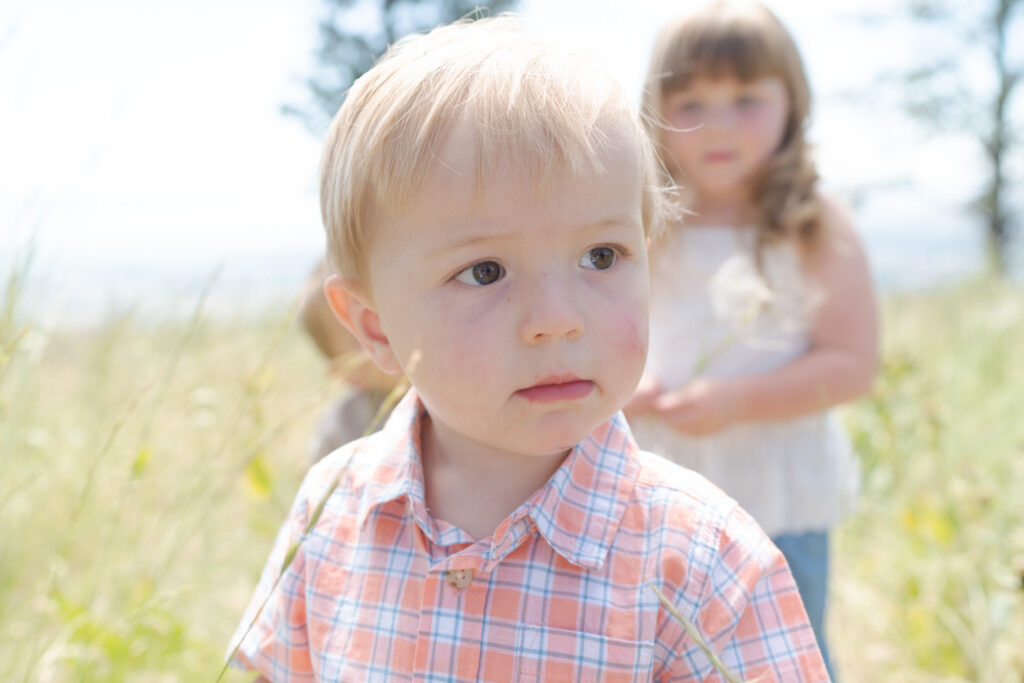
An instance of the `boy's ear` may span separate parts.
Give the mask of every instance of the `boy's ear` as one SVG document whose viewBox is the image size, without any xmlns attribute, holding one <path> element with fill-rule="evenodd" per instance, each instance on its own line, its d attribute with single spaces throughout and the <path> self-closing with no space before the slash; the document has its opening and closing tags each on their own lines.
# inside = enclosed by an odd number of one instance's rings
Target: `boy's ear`
<svg viewBox="0 0 1024 683">
<path fill-rule="evenodd" d="M 348 329 L 382 371 L 389 374 L 400 374 L 402 370 L 386 336 L 381 329 L 379 317 L 372 305 L 353 280 L 336 274 L 328 277 L 324 283 L 324 294 L 333 313 L 340 323 Z"/>
</svg>

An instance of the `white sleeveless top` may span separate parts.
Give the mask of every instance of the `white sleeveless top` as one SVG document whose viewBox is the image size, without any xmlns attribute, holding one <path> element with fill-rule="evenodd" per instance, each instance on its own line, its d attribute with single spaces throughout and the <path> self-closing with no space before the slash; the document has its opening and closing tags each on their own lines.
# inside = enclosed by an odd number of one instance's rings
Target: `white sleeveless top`
<svg viewBox="0 0 1024 683">
<path fill-rule="evenodd" d="M 658 245 L 651 264 L 651 336 L 647 368 L 666 390 L 678 389 L 697 376 L 728 378 L 769 372 L 797 358 L 808 349 L 810 320 L 817 297 L 804 278 L 798 254 L 791 244 L 774 245 L 763 250 L 761 276 L 753 260 L 755 229 L 720 227 L 676 227 Z M 860 477 L 844 428 L 830 410 L 795 419 L 741 424 L 706 437 L 686 437 L 650 415 L 629 421 L 640 447 L 663 455 L 706 476 L 749 511 L 769 535 L 824 530 L 836 524 L 853 505 Z"/>
</svg>

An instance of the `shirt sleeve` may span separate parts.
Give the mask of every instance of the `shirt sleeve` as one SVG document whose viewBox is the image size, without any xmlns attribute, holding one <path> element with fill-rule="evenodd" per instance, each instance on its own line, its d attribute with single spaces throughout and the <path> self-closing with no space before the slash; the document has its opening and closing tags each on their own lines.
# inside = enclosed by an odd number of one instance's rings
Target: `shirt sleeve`
<svg viewBox="0 0 1024 683">
<path fill-rule="evenodd" d="M 255 670 L 270 681 L 314 681 L 310 656 L 306 617 L 305 590 L 305 554 L 301 543 L 309 514 L 308 498 L 302 494 L 307 487 L 304 482 L 287 517 L 278 534 L 256 589 L 230 642 L 229 656 L 234 651 L 231 665 L 236 668 Z"/>
<path fill-rule="evenodd" d="M 689 557 L 688 579 L 680 588 L 676 604 L 718 659 L 723 669 L 740 680 L 815 683 L 829 679 L 812 630 L 794 581 L 784 557 L 757 523 L 732 500 L 723 505 L 708 505 L 705 511 L 708 516 L 693 531 L 694 547 L 699 551 Z M 664 634 L 672 663 L 662 680 L 720 682 L 728 680 L 694 638 L 676 623 Z"/>
<path fill-rule="evenodd" d="M 794 579 L 782 554 L 747 512 L 735 505 L 726 518 L 706 586 L 700 623 L 709 635 L 712 648 L 717 651 L 724 666 L 743 680 L 806 682 L 829 681 L 828 675 Z M 725 679 L 719 671 L 713 669 L 706 680 L 717 681 Z"/>
</svg>

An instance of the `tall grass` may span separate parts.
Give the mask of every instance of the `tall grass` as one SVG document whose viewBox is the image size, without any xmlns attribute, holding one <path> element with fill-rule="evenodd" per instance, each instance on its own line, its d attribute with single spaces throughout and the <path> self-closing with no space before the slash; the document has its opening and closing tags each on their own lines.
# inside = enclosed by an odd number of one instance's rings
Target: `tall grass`
<svg viewBox="0 0 1024 683">
<path fill-rule="evenodd" d="M 0 326 L 0 348 L 8 349 L 0 367 L 0 615 L 0 681 L 214 680 L 224 654 L 226 641 L 253 586 L 253 572 L 264 561 L 270 538 L 283 517 L 306 463 L 306 442 L 316 412 L 332 394 L 320 360 L 291 327 L 291 310 L 276 310 L 262 320 L 221 320 L 203 313 L 201 299 L 194 318 L 155 325 L 141 322 L 130 314 L 118 315 L 90 331 L 39 330 L 17 310 L 18 282 L 7 284 L 8 307 Z"/>
<path fill-rule="evenodd" d="M 833 591 L 835 607 L 830 626 L 846 681 L 1024 681 L 1024 292 L 997 283 L 977 282 L 946 292 L 892 298 L 886 305 L 884 371 L 873 396 L 846 411 L 864 467 L 863 498 L 858 512 L 837 534 Z"/>
<path fill-rule="evenodd" d="M 40 329 L 20 306 L 21 274 L 4 284 L 0 321 L 0 681 L 213 681 L 288 504 L 308 463 L 306 445 L 314 420 L 335 390 L 320 359 L 293 324 L 291 310 L 277 309 L 258 319 L 225 319 L 205 312 L 199 296 L 194 317 L 154 325 L 126 312 L 87 330 Z M 831 630 L 844 681 L 1024 681 L 1024 352 L 1024 293 L 994 284 L 975 284 L 952 291 L 889 299 L 886 304 L 885 369 L 874 396 L 844 411 L 864 463 L 864 492 L 859 510 L 836 534 Z M 231 672 L 228 681 L 252 678 Z"/>
</svg>

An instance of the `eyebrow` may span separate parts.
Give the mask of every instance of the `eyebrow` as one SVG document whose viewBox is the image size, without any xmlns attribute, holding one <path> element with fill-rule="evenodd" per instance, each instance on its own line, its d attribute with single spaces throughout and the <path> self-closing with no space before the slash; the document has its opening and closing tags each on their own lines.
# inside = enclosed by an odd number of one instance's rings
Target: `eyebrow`
<svg viewBox="0 0 1024 683">
<path fill-rule="evenodd" d="M 507 241 L 518 235 L 518 230 L 508 230 L 510 231 L 497 232 L 474 235 L 462 240 L 449 244 L 441 245 L 436 252 L 460 249 L 483 243 Z M 635 220 L 616 217 L 592 222 L 581 223 L 570 231 L 574 234 L 589 233 L 619 227 L 630 227 L 635 224 Z"/>
</svg>

